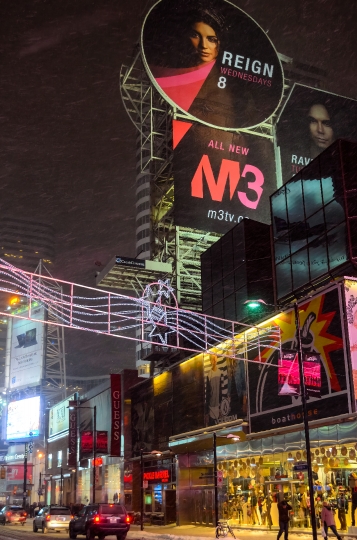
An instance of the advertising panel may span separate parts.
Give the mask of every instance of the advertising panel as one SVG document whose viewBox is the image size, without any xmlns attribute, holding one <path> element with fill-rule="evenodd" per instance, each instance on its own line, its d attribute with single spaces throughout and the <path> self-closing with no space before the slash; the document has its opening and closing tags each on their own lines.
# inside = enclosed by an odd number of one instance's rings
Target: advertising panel
<svg viewBox="0 0 357 540">
<path fill-rule="evenodd" d="M 278 361 L 278 395 L 298 395 L 301 393 L 300 382 L 300 376 L 298 360 L 298 356 L 296 351 L 289 351 L 283 350 L 281 356 Z"/>
<path fill-rule="evenodd" d="M 20 388 L 24 386 L 39 385 L 43 375 L 43 368 L 46 330 L 45 325 L 41 322 L 45 320 L 45 310 L 43 306 L 32 307 L 31 313 L 31 317 L 39 321 L 14 318 L 12 326 L 11 347 L 10 372 L 10 381 L 9 385 L 10 389 Z M 28 312 L 22 311 L 20 316 L 26 316 Z"/>
<path fill-rule="evenodd" d="M 219 357 L 214 354 L 204 354 L 204 370 L 205 392 L 205 426 L 210 426 L 245 418 L 247 413 L 247 388 L 244 361 L 227 357 Z"/>
<path fill-rule="evenodd" d="M 69 418 L 68 409 L 70 402 L 74 396 L 72 396 L 67 399 L 60 402 L 50 409 L 49 416 L 49 437 L 53 436 L 68 430 L 69 428 Z M 78 402 L 73 402 L 76 404 Z"/>
<path fill-rule="evenodd" d="M 346 279 L 344 283 L 344 289 L 346 309 L 346 314 L 348 330 L 349 346 L 351 362 L 353 386 L 355 401 L 357 398 L 357 281 L 352 279 Z"/>
<path fill-rule="evenodd" d="M 273 145 L 269 140 L 248 134 L 227 132 L 196 124 L 173 120 L 173 138 L 174 156 L 173 167 L 175 183 L 175 224 L 207 231 L 225 233 L 245 217 L 264 223 L 270 223 L 270 196 L 277 188 Z"/>
<path fill-rule="evenodd" d="M 77 448 L 78 426 L 78 415 L 77 408 L 78 404 L 77 400 L 68 402 L 68 423 L 69 427 L 68 442 L 68 467 L 77 467 Z"/>
<path fill-rule="evenodd" d="M 111 395 L 111 456 L 121 456 L 121 420 L 122 416 L 121 405 L 121 375 L 117 374 L 111 374 L 110 378 L 111 380 L 111 389 L 110 387 Z"/>
<path fill-rule="evenodd" d="M 302 353 L 319 353 L 321 360 L 321 398 L 310 395 L 307 404 L 309 421 L 352 412 L 350 398 L 347 362 L 345 355 L 341 320 L 343 320 L 339 287 L 335 287 L 327 292 L 313 298 L 299 306 Z M 279 383 L 277 375 L 279 351 L 267 347 L 261 356 L 262 362 L 250 350 L 249 359 L 258 361 L 248 363 L 251 431 L 255 432 L 302 423 L 302 412 L 301 397 L 292 395 L 278 395 Z M 296 331 L 294 309 L 280 314 L 273 319 L 266 322 L 261 327 L 275 325 L 280 327 L 283 350 L 296 350 Z M 305 380 L 307 383 L 307 375 L 305 371 Z M 304 368 L 307 363 L 305 357 Z"/>
<path fill-rule="evenodd" d="M 173 6 L 172 0 L 164 0 L 155 4 L 146 17 L 142 32 L 142 50 L 144 65 L 154 85 L 167 101 L 202 123 L 228 129 L 241 129 L 261 124 L 273 114 L 280 102 L 283 90 L 283 72 L 276 50 L 267 35 L 251 17 L 229 2 L 224 0 L 177 0 Z"/>
<path fill-rule="evenodd" d="M 31 437 L 30 432 L 34 438 L 40 434 L 40 396 L 32 397 L 17 401 L 13 401 L 8 404 L 7 413 L 7 425 L 6 440 L 23 440 Z"/>
<path fill-rule="evenodd" d="M 340 138 L 357 140 L 357 101 L 344 97 L 298 84 L 294 84 L 277 122 L 277 143 L 280 148 L 283 184 L 309 163 L 336 140 Z"/>
</svg>

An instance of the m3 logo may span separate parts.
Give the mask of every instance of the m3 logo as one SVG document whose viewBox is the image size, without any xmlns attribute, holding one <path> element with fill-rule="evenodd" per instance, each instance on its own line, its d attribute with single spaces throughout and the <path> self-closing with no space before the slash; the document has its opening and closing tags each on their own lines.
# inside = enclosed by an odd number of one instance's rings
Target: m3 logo
<svg viewBox="0 0 357 540">
<path fill-rule="evenodd" d="M 232 160 L 222 159 L 221 166 L 216 180 L 212 169 L 208 155 L 203 155 L 191 182 L 191 196 L 199 198 L 203 198 L 203 186 L 205 177 L 211 197 L 212 201 L 222 202 L 223 196 L 228 182 L 229 190 L 230 200 L 232 200 L 236 193 L 239 200 L 246 207 L 254 210 L 257 209 L 263 191 L 264 179 L 263 173 L 256 167 L 248 164 L 244 166 L 242 173 L 240 171 L 240 163 Z M 253 174 L 253 180 L 247 182 L 247 188 L 252 192 L 248 198 L 248 193 L 237 190 L 240 178 L 246 178 L 247 174 Z"/>
</svg>

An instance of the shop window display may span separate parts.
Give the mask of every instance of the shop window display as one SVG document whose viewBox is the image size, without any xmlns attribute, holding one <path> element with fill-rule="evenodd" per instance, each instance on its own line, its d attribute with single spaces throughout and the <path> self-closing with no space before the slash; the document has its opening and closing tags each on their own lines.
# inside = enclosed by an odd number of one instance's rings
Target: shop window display
<svg viewBox="0 0 357 540">
<path fill-rule="evenodd" d="M 270 528 L 278 525 L 278 513 L 277 504 L 284 499 L 292 506 L 290 526 L 294 528 L 311 528 L 310 503 L 307 474 L 306 470 L 296 470 L 298 464 L 303 465 L 306 459 L 306 450 L 298 450 L 293 452 L 284 452 L 222 460 L 218 464 L 218 469 L 223 471 L 224 482 L 220 497 L 220 515 L 222 519 L 229 520 L 231 525 L 240 526 L 264 526 Z M 337 529 L 344 531 L 350 526 L 355 526 L 354 514 L 357 508 L 357 466 L 356 453 L 357 445 L 345 444 L 311 449 L 314 489 L 315 509 L 318 527 L 321 527 L 321 514 L 323 502 L 327 501 L 333 508 Z"/>
</svg>

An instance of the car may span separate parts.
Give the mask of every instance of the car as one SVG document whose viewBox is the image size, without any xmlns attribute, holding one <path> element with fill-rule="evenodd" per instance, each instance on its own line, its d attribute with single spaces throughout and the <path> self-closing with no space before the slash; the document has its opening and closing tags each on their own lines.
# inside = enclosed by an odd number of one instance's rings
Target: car
<svg viewBox="0 0 357 540">
<path fill-rule="evenodd" d="M 27 517 L 27 513 L 21 506 L 13 505 L 5 505 L 0 512 L 0 524 L 4 526 L 7 523 L 21 523 L 22 526 L 24 526 Z"/>
<path fill-rule="evenodd" d="M 55 531 L 69 531 L 69 523 L 73 516 L 72 516 L 70 508 L 66 506 L 56 505 L 49 505 L 42 508 L 34 519 L 33 522 L 33 532 L 37 533 L 40 528 L 44 534 L 50 530 Z"/>
<path fill-rule="evenodd" d="M 123 505 L 106 503 L 88 504 L 80 510 L 78 514 L 74 516 L 69 525 L 69 539 L 76 539 L 78 535 L 85 535 L 87 540 L 93 540 L 94 536 L 98 536 L 99 540 L 103 540 L 107 535 L 116 535 L 117 540 L 125 540 L 127 533 L 130 529 L 131 519 Z"/>
</svg>

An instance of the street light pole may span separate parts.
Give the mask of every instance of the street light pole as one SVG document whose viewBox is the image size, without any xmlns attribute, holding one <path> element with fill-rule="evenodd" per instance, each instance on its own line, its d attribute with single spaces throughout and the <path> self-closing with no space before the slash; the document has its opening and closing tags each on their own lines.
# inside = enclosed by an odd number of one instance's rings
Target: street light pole
<svg viewBox="0 0 357 540">
<path fill-rule="evenodd" d="M 95 503 L 96 495 L 96 460 L 97 444 L 96 423 L 97 425 L 96 410 L 96 406 L 94 406 L 93 409 L 93 489 L 92 502 Z"/>
<path fill-rule="evenodd" d="M 140 492 L 141 496 L 140 515 L 140 529 L 142 532 L 144 528 L 143 526 L 144 506 L 144 497 L 143 478 L 144 474 L 143 461 L 143 449 L 140 449 Z"/>
<path fill-rule="evenodd" d="M 312 471 L 311 449 L 310 442 L 310 437 L 308 419 L 308 415 L 306 399 L 306 389 L 305 385 L 303 365 L 301 345 L 301 341 L 300 324 L 298 304 L 295 301 L 294 306 L 296 332 L 296 337 L 298 360 L 300 377 L 301 397 L 303 413 L 303 420 L 305 436 L 305 448 L 306 446 L 308 481 L 310 505 L 311 522 L 312 530 L 313 540 L 317 540 L 316 516 L 314 502 L 314 491 Z"/>
<path fill-rule="evenodd" d="M 29 444 L 25 443 L 24 462 L 24 471 L 23 490 L 23 509 L 27 508 L 26 507 L 27 497 L 27 459 L 28 449 L 28 445 Z"/>
<path fill-rule="evenodd" d="M 216 432 L 213 432 L 213 457 L 214 479 L 214 492 L 215 514 L 215 526 L 219 525 L 218 524 L 218 494 L 217 473 L 217 439 Z"/>
</svg>

